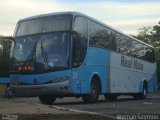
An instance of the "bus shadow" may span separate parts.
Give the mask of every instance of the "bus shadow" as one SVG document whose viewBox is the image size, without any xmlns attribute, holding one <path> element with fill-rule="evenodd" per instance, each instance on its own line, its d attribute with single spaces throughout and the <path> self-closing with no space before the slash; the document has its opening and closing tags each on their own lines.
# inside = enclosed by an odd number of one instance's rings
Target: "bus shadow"
<svg viewBox="0 0 160 120">
<path fill-rule="evenodd" d="M 62 102 L 54 103 L 54 105 L 84 105 L 95 104 L 108 103 L 113 103 L 117 102 L 115 103 L 121 102 L 134 101 L 136 101 L 140 99 L 128 98 L 120 98 L 122 99 L 112 100 L 99 100 L 95 103 L 85 103 L 82 101 L 72 101 Z"/>
<path fill-rule="evenodd" d="M 106 100 L 102 98 L 104 97 L 100 97 L 100 101 L 99 99 L 96 103 L 84 103 L 82 99 L 77 101 L 74 101 L 74 99 L 68 100 L 63 102 L 62 100 L 62 102 L 58 101 L 57 103 L 54 103 L 54 105 L 83 105 L 94 104 L 109 103 L 114 103 L 123 102 L 136 101 L 134 102 L 139 101 L 149 101 L 156 100 L 160 100 L 160 97 L 159 96 L 157 97 L 158 96 L 154 97 L 150 97 L 152 96 L 145 98 L 147 99 L 136 99 L 132 97 L 128 96 L 129 97 L 126 96 L 122 96 L 124 97 L 120 97 L 116 100 Z"/>
</svg>

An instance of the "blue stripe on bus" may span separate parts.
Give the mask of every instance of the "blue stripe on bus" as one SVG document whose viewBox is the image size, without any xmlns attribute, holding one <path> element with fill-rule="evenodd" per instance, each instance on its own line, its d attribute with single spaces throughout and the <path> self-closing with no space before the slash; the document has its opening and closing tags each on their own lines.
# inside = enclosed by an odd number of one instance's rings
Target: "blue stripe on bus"
<svg viewBox="0 0 160 120">
<path fill-rule="evenodd" d="M 157 90 L 157 76 L 158 75 L 154 74 L 151 79 L 147 81 L 148 88 L 148 92 L 153 92 Z M 139 87 L 139 92 L 142 92 L 143 90 L 143 81 L 141 81 Z"/>
<path fill-rule="evenodd" d="M 148 92 L 153 92 L 157 90 L 157 76 L 158 75 L 154 74 L 151 80 L 148 81 Z"/>
<path fill-rule="evenodd" d="M 8 77 L 0 77 L 0 84 L 8 84 L 10 82 L 10 78 Z"/>
<path fill-rule="evenodd" d="M 73 69 L 73 73 L 74 72 L 78 73 L 77 79 L 73 80 L 72 83 L 73 89 L 72 87 L 73 93 L 77 94 L 84 93 L 89 93 L 90 91 L 90 85 L 93 75 L 98 75 L 100 77 L 102 88 L 102 93 L 106 93 L 107 91 L 107 87 L 105 86 L 109 86 L 107 83 L 109 76 L 107 76 L 109 71 L 109 54 L 108 50 L 103 49 L 99 48 L 90 47 L 87 51 L 87 55 L 84 63 L 86 63 L 80 67 L 76 69 Z"/>
<path fill-rule="evenodd" d="M 12 80 L 17 80 L 19 80 L 17 81 L 22 82 L 26 84 L 35 84 L 35 83 L 35 79 L 37 83 L 36 84 L 42 84 L 47 82 L 51 80 L 57 79 L 58 78 L 66 76 L 65 75 L 65 71 L 60 71 L 56 72 L 53 72 L 40 74 L 30 75 L 11 75 L 10 77 L 12 82 Z"/>
</svg>

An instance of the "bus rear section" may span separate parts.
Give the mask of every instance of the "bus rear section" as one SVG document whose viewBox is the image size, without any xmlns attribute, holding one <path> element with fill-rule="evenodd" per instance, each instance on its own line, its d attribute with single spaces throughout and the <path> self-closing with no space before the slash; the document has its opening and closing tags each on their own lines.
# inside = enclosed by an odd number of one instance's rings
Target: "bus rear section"
<svg viewBox="0 0 160 120">
<path fill-rule="evenodd" d="M 130 95 L 134 96 L 136 98 L 146 98 L 148 92 L 153 92 L 157 90 L 157 80 L 156 67 L 156 63 L 154 62 L 150 62 L 135 58 L 136 57 L 131 57 L 115 53 L 112 53 L 110 58 L 111 60 L 110 66 L 111 64 L 110 73 L 110 92 L 113 93 L 118 93 Z"/>
</svg>

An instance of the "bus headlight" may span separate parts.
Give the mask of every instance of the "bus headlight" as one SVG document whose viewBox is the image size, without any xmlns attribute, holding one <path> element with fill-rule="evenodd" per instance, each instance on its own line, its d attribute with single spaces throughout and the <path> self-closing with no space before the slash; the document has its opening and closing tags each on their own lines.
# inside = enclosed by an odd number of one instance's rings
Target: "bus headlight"
<svg viewBox="0 0 160 120">
<path fill-rule="evenodd" d="M 55 83 L 62 82 L 70 80 L 70 77 L 66 76 L 67 77 L 62 77 L 52 80 L 52 83 Z"/>
</svg>

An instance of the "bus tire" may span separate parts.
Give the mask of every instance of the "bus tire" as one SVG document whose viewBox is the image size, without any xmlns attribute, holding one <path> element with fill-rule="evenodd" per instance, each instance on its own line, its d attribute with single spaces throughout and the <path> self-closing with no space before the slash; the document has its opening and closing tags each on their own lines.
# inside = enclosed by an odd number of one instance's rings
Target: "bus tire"
<svg viewBox="0 0 160 120">
<path fill-rule="evenodd" d="M 99 97 L 100 91 L 100 85 L 99 85 L 97 80 L 94 78 L 93 79 L 90 86 L 90 94 L 88 94 L 82 95 L 82 98 L 85 103 L 93 103 L 97 102 Z"/>
<path fill-rule="evenodd" d="M 41 103 L 48 105 L 50 105 L 54 104 L 54 103 L 56 99 L 56 97 L 54 96 L 46 95 L 42 95 L 44 96 L 39 96 L 39 101 L 40 99 Z"/>
<path fill-rule="evenodd" d="M 104 94 L 105 99 L 108 100 L 113 101 L 117 100 L 117 97 L 119 96 L 112 94 Z"/>
<path fill-rule="evenodd" d="M 143 85 L 143 89 L 141 93 L 135 95 L 134 98 L 137 99 L 146 99 L 147 98 L 148 90 L 147 82 L 144 82 Z"/>
<path fill-rule="evenodd" d="M 143 89 L 141 94 L 140 95 L 141 100 L 142 99 L 146 99 L 147 98 L 148 88 L 147 83 L 145 81 L 143 84 Z"/>
</svg>

